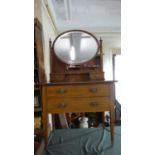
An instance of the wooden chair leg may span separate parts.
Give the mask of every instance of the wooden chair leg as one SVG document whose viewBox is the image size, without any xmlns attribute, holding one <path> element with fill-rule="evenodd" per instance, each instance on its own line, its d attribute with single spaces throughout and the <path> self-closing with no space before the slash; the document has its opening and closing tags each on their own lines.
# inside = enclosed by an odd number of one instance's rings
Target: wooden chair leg
<svg viewBox="0 0 155 155">
<path fill-rule="evenodd" d="M 115 121 L 114 112 L 112 111 L 110 111 L 110 125 L 111 139 L 111 143 L 113 146 L 114 142 L 114 124 L 115 126 L 114 121 Z"/>
<path fill-rule="evenodd" d="M 48 142 L 48 125 L 47 116 L 45 114 L 44 119 L 44 132 L 45 142 L 45 146 L 47 146 Z"/>
<path fill-rule="evenodd" d="M 102 112 L 102 119 L 103 127 L 105 127 L 105 112 Z"/>
</svg>

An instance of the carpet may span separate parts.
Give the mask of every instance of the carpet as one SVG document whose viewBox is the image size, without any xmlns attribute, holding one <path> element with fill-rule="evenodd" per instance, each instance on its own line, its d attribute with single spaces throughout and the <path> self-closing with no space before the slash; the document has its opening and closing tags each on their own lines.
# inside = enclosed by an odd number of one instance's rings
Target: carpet
<svg viewBox="0 0 155 155">
<path fill-rule="evenodd" d="M 49 136 L 49 142 L 47 147 L 44 151 L 42 155 L 121 155 L 121 127 L 116 125 L 115 129 L 115 133 L 114 144 L 112 147 L 111 142 L 110 130 L 109 127 L 103 128 L 98 128 L 80 129 L 58 129 L 54 131 L 51 132 Z"/>
</svg>

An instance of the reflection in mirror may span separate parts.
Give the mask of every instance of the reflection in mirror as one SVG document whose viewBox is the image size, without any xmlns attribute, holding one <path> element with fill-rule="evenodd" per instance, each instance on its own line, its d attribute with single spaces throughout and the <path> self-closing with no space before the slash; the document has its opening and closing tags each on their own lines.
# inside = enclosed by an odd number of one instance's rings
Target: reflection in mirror
<svg viewBox="0 0 155 155">
<path fill-rule="evenodd" d="M 80 64 L 81 64 L 90 60 L 97 54 L 98 50 L 98 43 L 96 39 L 96 38 L 89 34 L 85 32 L 78 30 L 80 31 L 75 30 L 77 31 L 71 31 L 63 34 L 59 36 L 56 40 L 54 44 L 54 51 L 56 55 L 59 59 L 67 64 L 75 65 Z"/>
</svg>

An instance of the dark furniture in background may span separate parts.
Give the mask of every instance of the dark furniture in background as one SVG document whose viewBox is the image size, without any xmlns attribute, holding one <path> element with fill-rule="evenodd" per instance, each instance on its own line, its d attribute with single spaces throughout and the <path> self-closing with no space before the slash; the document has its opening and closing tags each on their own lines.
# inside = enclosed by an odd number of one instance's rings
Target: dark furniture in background
<svg viewBox="0 0 155 155">
<path fill-rule="evenodd" d="M 41 91 L 41 87 L 40 85 L 46 81 L 45 79 L 44 62 L 43 52 L 42 39 L 42 28 L 41 24 L 37 18 L 35 18 L 34 21 L 34 151 L 35 155 L 39 155 L 43 149 L 44 148 L 43 131 L 42 113 L 42 106 Z"/>
</svg>

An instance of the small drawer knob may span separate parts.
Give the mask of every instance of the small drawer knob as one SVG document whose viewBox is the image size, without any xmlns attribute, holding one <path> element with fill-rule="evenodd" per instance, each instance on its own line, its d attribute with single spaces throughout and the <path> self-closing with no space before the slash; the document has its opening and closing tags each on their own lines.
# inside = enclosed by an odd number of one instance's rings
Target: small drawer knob
<svg viewBox="0 0 155 155">
<path fill-rule="evenodd" d="M 58 108 L 65 108 L 66 106 L 66 104 L 62 102 L 63 103 L 60 103 L 58 104 Z"/>
<path fill-rule="evenodd" d="M 61 88 L 57 91 L 57 93 L 62 94 L 66 93 L 65 92 L 65 89 Z"/>
<path fill-rule="evenodd" d="M 95 107 L 99 104 L 95 101 L 91 101 L 93 102 L 90 102 L 90 106 Z"/>
<path fill-rule="evenodd" d="M 95 93 L 97 92 L 97 88 L 95 87 L 91 88 L 90 87 L 90 92 Z"/>
</svg>

